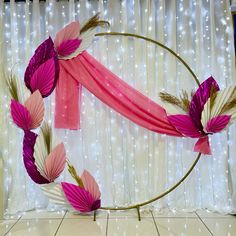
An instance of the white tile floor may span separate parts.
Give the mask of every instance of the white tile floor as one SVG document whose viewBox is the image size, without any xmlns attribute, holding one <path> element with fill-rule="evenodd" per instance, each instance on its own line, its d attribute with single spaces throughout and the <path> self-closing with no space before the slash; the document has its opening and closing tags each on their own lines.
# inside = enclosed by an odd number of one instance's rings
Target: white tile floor
<svg viewBox="0 0 236 236">
<path fill-rule="evenodd" d="M 166 236 L 194 236 L 198 235 L 205 236 L 236 236 L 236 217 L 229 215 L 223 215 L 201 211 L 190 213 L 182 213 L 165 212 L 161 213 L 151 212 L 142 212 L 141 217 L 142 217 L 141 221 L 138 221 L 136 211 L 132 211 L 112 212 L 108 213 L 104 211 L 99 211 L 97 215 L 97 220 L 93 222 L 93 215 L 82 216 L 78 214 L 74 214 L 69 212 L 48 212 L 44 210 L 40 210 L 38 211 L 32 211 L 7 220 L 0 220 L 0 236 L 6 235 L 7 236 L 72 236 L 76 235 L 83 236 Z"/>
</svg>

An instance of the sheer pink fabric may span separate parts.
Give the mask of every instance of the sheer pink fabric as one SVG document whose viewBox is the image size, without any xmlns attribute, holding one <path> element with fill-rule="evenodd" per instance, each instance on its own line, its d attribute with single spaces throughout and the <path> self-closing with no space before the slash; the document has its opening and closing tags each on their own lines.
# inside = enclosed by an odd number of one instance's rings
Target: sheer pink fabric
<svg viewBox="0 0 236 236">
<path fill-rule="evenodd" d="M 93 57 L 85 51 L 75 58 L 68 60 L 60 60 L 60 74 L 58 83 L 56 89 L 56 101 L 55 124 L 55 128 L 78 129 L 80 128 L 80 103 L 81 85 L 88 89 L 92 93 L 103 102 L 124 116 L 141 126 L 155 132 L 175 136 L 182 136 L 168 121 L 166 112 L 162 107 L 127 84 L 106 68 Z"/>
</svg>

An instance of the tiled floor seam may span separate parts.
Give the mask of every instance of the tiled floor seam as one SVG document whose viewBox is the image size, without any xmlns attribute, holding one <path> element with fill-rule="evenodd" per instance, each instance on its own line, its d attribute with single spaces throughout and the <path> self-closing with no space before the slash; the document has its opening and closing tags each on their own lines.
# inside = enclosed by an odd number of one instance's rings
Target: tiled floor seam
<svg viewBox="0 0 236 236">
<path fill-rule="evenodd" d="M 20 216 L 16 221 L 4 235 L 4 236 L 8 234 L 17 223 L 18 223 L 22 216 Z"/>
<path fill-rule="evenodd" d="M 214 236 L 211 230 L 210 229 L 202 219 L 196 211 L 195 213 L 198 217 L 198 218 L 207 229 L 212 236 Z"/>
<path fill-rule="evenodd" d="M 61 226 L 64 219 L 67 213 L 67 212 L 66 210 L 62 218 L 60 223 L 59 224 L 55 233 L 54 236 L 56 236 L 60 228 L 60 226 Z"/>
<path fill-rule="evenodd" d="M 109 212 L 107 215 L 106 229 L 106 236 L 108 236 L 108 231 L 109 217 Z"/>
<path fill-rule="evenodd" d="M 153 221 L 157 231 L 158 236 L 160 236 L 160 233 L 156 222 L 152 211 L 150 211 L 150 212 L 152 216 Z"/>
</svg>

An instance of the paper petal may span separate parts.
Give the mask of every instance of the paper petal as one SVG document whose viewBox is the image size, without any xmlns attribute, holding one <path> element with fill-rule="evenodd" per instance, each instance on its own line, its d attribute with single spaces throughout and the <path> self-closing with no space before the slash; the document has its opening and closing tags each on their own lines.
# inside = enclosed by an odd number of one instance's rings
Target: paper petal
<svg viewBox="0 0 236 236">
<path fill-rule="evenodd" d="M 30 130 L 32 122 L 32 120 L 29 112 L 26 107 L 25 107 L 21 104 L 18 102 L 14 100 L 12 100 L 11 103 L 11 115 L 14 122 L 17 126 L 24 130 Z"/>
<path fill-rule="evenodd" d="M 221 131 L 226 128 L 226 127 L 228 124 L 230 120 L 231 116 L 226 115 L 223 115 L 215 117 L 208 121 L 207 126 L 206 124 L 206 128 L 207 132 L 212 133 L 216 133 Z"/>
<path fill-rule="evenodd" d="M 194 152 L 199 152 L 203 154 L 210 155 L 211 155 L 211 150 L 209 142 L 209 140 L 208 136 L 204 136 L 200 138 L 199 138 L 194 147 Z"/>
<path fill-rule="evenodd" d="M 59 55 L 59 56 L 64 57 L 69 55 L 75 51 L 80 45 L 81 43 L 81 39 L 72 39 L 74 40 L 70 40 L 64 41 L 58 46 L 57 51 Z"/>
<path fill-rule="evenodd" d="M 204 129 L 203 128 L 201 121 L 201 114 L 203 110 L 205 104 L 209 98 L 210 96 L 210 92 L 213 86 L 214 86 L 217 92 L 219 89 L 219 87 L 217 83 L 214 79 L 213 77 L 209 77 L 208 79 L 203 82 L 195 93 L 190 104 L 189 110 L 189 114 L 193 121 L 196 127 L 200 130 Z"/>
<path fill-rule="evenodd" d="M 185 136 L 193 138 L 197 138 L 201 136 L 202 135 L 200 131 L 198 131 L 190 117 L 188 115 L 184 115 L 178 114 L 180 115 L 172 115 L 168 116 L 168 119 L 173 126 L 181 133 Z"/>
<path fill-rule="evenodd" d="M 61 144 L 57 145 L 52 151 L 46 158 L 44 164 L 44 172 L 47 179 L 51 182 L 52 182 L 57 178 L 58 178 L 61 173 L 64 169 L 66 161 L 66 154 L 65 150 L 64 145 L 62 142 Z"/>
<path fill-rule="evenodd" d="M 56 204 L 61 205 L 68 208 L 70 206 L 69 202 L 68 202 L 63 190 L 61 184 L 57 183 L 50 183 L 48 184 L 40 185 L 40 187 L 44 194 L 48 197 L 50 202 Z"/>
<path fill-rule="evenodd" d="M 55 69 L 56 67 L 54 58 L 52 58 L 48 60 L 41 65 L 39 67 L 35 72 L 32 77 L 30 83 L 31 91 L 34 91 L 39 90 L 42 96 L 45 97 L 46 97 L 51 94 L 55 86 Z"/>
<path fill-rule="evenodd" d="M 58 48 L 62 42 L 63 43 L 65 41 L 78 38 L 80 34 L 80 23 L 78 21 L 74 21 L 66 26 L 61 30 L 57 33 L 55 40 L 54 39 L 55 48 Z"/>
<path fill-rule="evenodd" d="M 85 190 L 87 190 L 92 196 L 95 200 L 99 199 L 101 195 L 98 184 L 97 183 L 92 175 L 86 170 L 85 169 L 81 177 Z"/>
<path fill-rule="evenodd" d="M 43 120 L 44 114 L 44 106 L 43 99 L 39 91 L 37 90 L 26 100 L 25 105 L 25 106 L 29 112 L 31 117 L 32 122 L 30 128 L 33 129 L 34 129 L 40 126 Z"/>
<path fill-rule="evenodd" d="M 52 58 L 54 59 L 55 71 L 54 85 L 53 86 L 51 89 L 50 93 L 52 92 L 55 87 L 56 83 L 59 73 L 59 66 L 57 58 L 57 54 L 54 48 L 54 44 L 51 38 L 50 37 L 42 43 L 36 50 L 28 65 L 27 69 L 26 69 L 24 78 L 26 86 L 31 92 L 33 92 L 38 89 L 32 90 L 31 85 L 31 80 L 33 76 L 36 71 L 41 65 L 47 61 Z M 43 94 L 42 93 L 43 97 L 50 95 L 48 94 Z M 44 79 L 47 80 L 47 78 Z"/>
<path fill-rule="evenodd" d="M 35 164 L 35 160 L 33 156 L 34 151 L 34 147 L 37 136 L 38 135 L 30 131 L 25 131 L 25 133 L 23 143 L 23 156 L 24 164 L 28 174 L 32 180 L 36 183 L 41 184 L 49 183 L 49 181 L 42 176 L 37 169 L 36 165 Z"/>
<path fill-rule="evenodd" d="M 38 170 L 39 170 L 40 174 L 46 178 L 44 171 L 44 163 L 45 159 L 48 155 L 48 153 L 44 138 L 44 137 L 41 130 L 38 136 L 34 147 L 34 151 L 35 165 L 36 165 Z"/>
<path fill-rule="evenodd" d="M 59 144 L 58 140 L 57 140 L 53 134 L 53 132 L 50 136 L 50 148 L 49 152 L 45 141 L 44 136 L 41 129 L 37 138 L 34 148 L 34 153 L 35 163 L 37 167 L 37 168 L 43 177 L 47 178 L 44 171 L 44 165 L 46 157 L 49 155 L 50 150 L 54 147 Z"/>
<path fill-rule="evenodd" d="M 62 182 L 62 187 L 67 199 L 73 207 L 77 210 L 81 212 L 90 212 L 90 211 L 98 209 L 100 206 L 100 204 L 93 204 L 98 200 L 94 200 L 91 194 L 83 188 L 77 186 L 73 184 L 65 183 L 67 182 Z"/>
<path fill-rule="evenodd" d="M 96 30 L 97 29 L 92 29 L 90 30 L 89 30 L 80 35 L 79 39 L 81 40 L 81 43 L 77 50 L 72 53 L 69 55 L 64 57 L 60 57 L 60 59 L 66 60 L 71 59 L 75 57 L 81 53 L 88 48 L 91 44 L 95 36 Z"/>
<path fill-rule="evenodd" d="M 235 92 L 235 86 L 230 86 L 225 89 L 218 92 L 216 97 L 214 106 L 213 106 L 211 114 L 211 118 L 218 116 L 222 109 L 225 104 L 231 99 Z M 236 104 L 235 105 L 236 107 Z"/>
</svg>

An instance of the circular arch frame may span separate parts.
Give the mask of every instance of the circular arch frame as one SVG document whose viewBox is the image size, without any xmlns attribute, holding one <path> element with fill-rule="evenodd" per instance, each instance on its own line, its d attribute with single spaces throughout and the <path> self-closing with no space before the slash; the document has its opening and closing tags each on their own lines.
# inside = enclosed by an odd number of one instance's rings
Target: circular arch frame
<svg viewBox="0 0 236 236">
<path fill-rule="evenodd" d="M 120 207 L 102 207 L 99 209 L 106 210 L 114 210 L 114 211 L 118 210 L 122 210 L 137 209 L 138 217 L 139 220 L 141 220 L 140 211 L 140 207 L 147 205 L 162 198 L 167 195 L 173 191 L 188 177 L 195 167 L 200 159 L 201 155 L 199 152 L 195 160 L 188 170 L 178 182 L 177 182 L 171 187 L 164 192 L 153 198 L 149 200 L 132 205 L 128 206 Z M 157 41 L 147 37 L 135 34 L 128 33 L 112 32 L 105 32 L 103 33 L 99 33 L 95 34 L 96 37 L 109 36 L 117 36 L 132 37 L 142 39 L 155 44 L 161 47 L 169 52 L 181 62 L 186 68 L 190 73 L 197 84 L 200 87 L 200 83 L 197 77 L 193 71 L 190 67 L 178 54 L 168 47 L 161 43 Z M 96 220 L 96 211 L 94 211 L 94 220 Z"/>
</svg>

